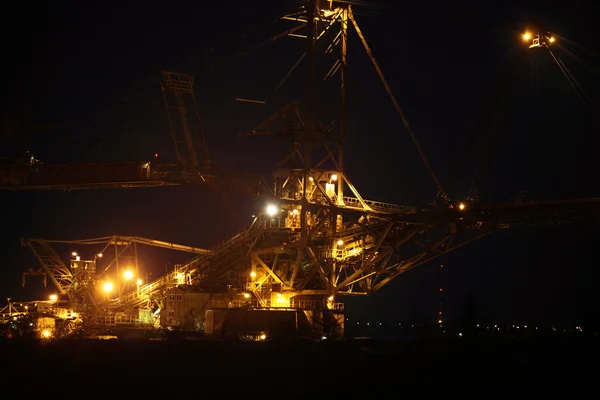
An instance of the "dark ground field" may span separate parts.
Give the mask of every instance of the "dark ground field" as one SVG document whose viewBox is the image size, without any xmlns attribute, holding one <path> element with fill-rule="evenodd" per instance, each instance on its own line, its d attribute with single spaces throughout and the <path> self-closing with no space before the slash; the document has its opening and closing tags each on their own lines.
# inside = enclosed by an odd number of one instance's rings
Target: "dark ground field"
<svg viewBox="0 0 600 400">
<path fill-rule="evenodd" d="M 212 392 L 227 397 L 234 394 L 245 393 L 252 398 L 282 398 L 303 394 L 331 398 L 362 393 L 392 393 L 410 384 L 417 384 L 423 389 L 457 388 L 468 391 L 481 384 L 531 384 L 547 388 L 548 384 L 574 384 L 594 382 L 598 372 L 599 339 L 585 339 L 521 340 L 376 342 L 367 340 L 246 343 L 211 341 L 131 341 L 67 340 L 52 343 L 7 341 L 1 343 L 4 382 L 14 382 L 28 390 L 28 398 L 35 392 L 59 391 L 68 397 L 78 397 L 79 390 L 121 393 L 169 393 L 173 395 L 194 395 L 199 399 Z"/>
</svg>

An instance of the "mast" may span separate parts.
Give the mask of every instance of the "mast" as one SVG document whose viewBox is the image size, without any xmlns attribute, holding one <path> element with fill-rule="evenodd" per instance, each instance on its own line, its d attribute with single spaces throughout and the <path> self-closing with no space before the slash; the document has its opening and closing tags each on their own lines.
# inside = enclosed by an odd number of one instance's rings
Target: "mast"
<svg viewBox="0 0 600 400">
<path fill-rule="evenodd" d="M 307 9 L 307 49 L 306 53 L 307 67 L 307 81 L 305 107 L 305 125 L 306 131 L 302 143 L 303 167 L 302 199 L 301 201 L 302 209 L 300 222 L 301 226 L 301 241 L 308 241 L 308 230 L 307 219 L 308 207 L 307 188 L 310 176 L 311 160 L 311 138 L 313 134 L 314 118 L 314 50 L 315 28 L 315 22 L 316 10 L 319 0 L 309 0 L 306 5 Z"/>
<path fill-rule="evenodd" d="M 343 148 L 345 140 L 345 126 L 346 104 L 346 79 L 347 55 L 347 40 L 348 12 L 349 6 L 345 6 L 341 15 L 341 29 L 340 33 L 341 37 L 340 50 L 340 91 L 339 96 L 340 98 L 338 124 L 339 129 L 338 150 L 338 166 L 340 170 L 340 177 L 338 180 L 337 194 L 338 204 L 343 205 L 344 171 L 344 150 Z"/>
</svg>

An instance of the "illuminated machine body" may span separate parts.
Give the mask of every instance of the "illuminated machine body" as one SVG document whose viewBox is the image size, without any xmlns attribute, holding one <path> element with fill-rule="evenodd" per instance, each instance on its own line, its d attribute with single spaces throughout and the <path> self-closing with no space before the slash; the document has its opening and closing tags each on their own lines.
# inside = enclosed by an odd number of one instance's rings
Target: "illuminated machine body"
<svg viewBox="0 0 600 400">
<path fill-rule="evenodd" d="M 40 182 L 10 185 L 2 188 L 17 190 L 33 189 L 155 186 L 190 184 L 210 185 L 264 197 L 266 206 L 243 231 L 208 250 L 136 237 L 109 237 L 89 240 L 61 241 L 29 239 L 22 242 L 34 252 L 42 268 L 25 274 L 48 276 L 59 292 L 59 300 L 81 315 L 85 327 L 165 328 L 175 331 L 203 332 L 207 336 L 267 340 L 279 337 L 341 337 L 344 330 L 344 307 L 340 299 L 345 296 L 362 296 L 372 294 L 403 273 L 494 231 L 521 225 L 580 221 L 600 216 L 598 199 L 547 203 L 525 203 L 487 206 L 472 202 L 455 202 L 450 200 L 432 171 L 353 16 L 351 7 L 343 2 L 322 8 L 313 0 L 300 11 L 283 17 L 299 25 L 284 33 L 298 36 L 299 29 L 307 29 L 308 48 L 304 56 L 309 66 L 307 100 L 302 109 L 297 103 L 288 104 L 244 136 L 273 135 L 290 143 L 289 151 L 275 167 L 271 185 L 265 179 L 236 174 L 226 174 L 211 167 L 198 120 L 194 117 L 193 80 L 189 75 L 163 71 L 161 83 L 172 136 L 177 150 L 178 163 L 171 165 L 140 164 L 133 177 L 98 175 L 87 181 Z M 438 196 L 429 206 L 420 208 L 384 203 L 363 198 L 345 173 L 343 148 L 344 140 L 346 47 L 348 26 L 353 26 L 438 189 Z M 316 120 L 312 102 L 312 61 L 316 41 L 329 39 L 325 46 L 339 49 L 339 57 L 327 75 L 340 74 L 339 113 L 334 124 L 321 125 Z M 193 254 L 189 259 L 158 279 L 139 279 L 137 245 L 156 246 Z M 63 263 L 51 244 L 101 245 L 92 260 L 83 260 L 75 253 L 69 266 Z M 200 131 L 201 150 L 194 150 L 192 135 L 196 128 Z M 104 269 L 95 268 L 101 255 Z M 114 255 L 113 262 L 107 259 L 109 253 Z M 108 163 L 100 168 L 113 168 Z M 186 114 L 186 105 L 193 108 Z"/>
</svg>

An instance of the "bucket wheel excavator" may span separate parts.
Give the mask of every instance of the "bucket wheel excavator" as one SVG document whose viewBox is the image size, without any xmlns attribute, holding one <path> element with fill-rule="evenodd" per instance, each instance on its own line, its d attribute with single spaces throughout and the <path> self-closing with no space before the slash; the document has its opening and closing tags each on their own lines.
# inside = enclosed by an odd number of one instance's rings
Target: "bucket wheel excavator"
<svg viewBox="0 0 600 400">
<path fill-rule="evenodd" d="M 265 207 L 242 232 L 208 250 L 131 237 L 101 238 L 107 246 L 125 247 L 141 243 L 195 253 L 189 260 L 158 279 L 128 286 L 120 285 L 111 296 L 97 295 L 97 288 L 116 276 L 98 274 L 94 263 L 75 261 L 68 268 L 52 248 L 53 241 L 28 239 L 23 241 L 36 255 L 43 270 L 29 270 L 30 274 L 45 274 L 71 304 L 89 310 L 94 322 L 119 322 L 143 323 L 193 330 L 201 326 L 207 333 L 222 334 L 225 326 L 253 325 L 240 330 L 255 338 L 264 338 L 275 323 L 259 311 L 292 311 L 295 327 L 306 327 L 313 334 L 338 336 L 343 334 L 343 296 L 366 296 L 374 293 L 405 272 L 498 230 L 533 225 L 580 222 L 600 219 L 600 199 L 486 205 L 473 201 L 454 201 L 447 195 L 424 154 L 369 47 L 347 2 L 321 2 L 312 0 L 296 12 L 283 17 L 298 25 L 285 33 L 297 35 L 303 28 L 308 45 L 304 57 L 308 65 L 308 96 L 303 108 L 297 103 L 289 104 L 243 136 L 271 135 L 289 141 L 289 150 L 275 167 L 271 183 L 266 178 L 215 170 L 210 162 L 194 100 L 193 76 L 164 71 L 161 75 L 161 88 L 178 161 L 172 164 L 142 163 L 53 166 L 35 165 L 4 169 L 2 189 L 23 190 L 158 186 L 196 184 L 265 197 Z M 437 197 L 426 208 L 385 203 L 364 198 L 345 172 L 344 161 L 347 34 L 352 25 L 437 188 Z M 320 124 L 314 116 L 312 87 L 314 78 L 313 61 L 316 45 L 322 42 L 340 53 L 329 73 L 339 75 L 340 112 L 334 123 Z M 143 319 L 140 310 L 161 311 L 159 320 Z M 100 244 L 93 240 L 68 242 L 83 244 Z M 267 321 L 254 326 L 250 321 Z M 115 167 L 127 172 L 117 174 Z"/>
</svg>

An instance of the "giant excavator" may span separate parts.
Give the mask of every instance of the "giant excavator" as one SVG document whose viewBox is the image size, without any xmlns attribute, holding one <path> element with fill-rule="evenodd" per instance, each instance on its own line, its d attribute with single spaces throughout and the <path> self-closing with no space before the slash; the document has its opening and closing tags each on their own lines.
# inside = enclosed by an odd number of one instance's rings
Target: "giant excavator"
<svg viewBox="0 0 600 400">
<path fill-rule="evenodd" d="M 331 70 L 340 77 L 340 111 L 335 124 L 322 125 L 315 118 L 310 96 L 302 109 L 298 103 L 289 104 L 243 136 L 271 135 L 286 139 L 290 143 L 289 150 L 275 167 L 271 183 L 263 177 L 216 170 L 211 164 L 195 105 L 193 76 L 167 71 L 161 73 L 160 85 L 177 158 L 173 164 L 156 164 L 152 161 L 71 165 L 47 165 L 35 163 L 0 167 L 0 188 L 6 190 L 35 190 L 152 187 L 179 185 L 206 185 L 218 189 L 264 197 L 266 206 L 242 232 L 208 250 L 133 237 L 113 237 L 67 242 L 124 248 L 136 243 L 174 248 L 196 254 L 189 260 L 158 279 L 118 293 L 110 298 L 96 293 L 107 277 L 73 262 L 69 268 L 52 248 L 53 243 L 65 242 L 40 239 L 24 239 L 23 243 L 35 253 L 43 270 L 31 271 L 48 277 L 72 307 L 87 315 L 95 324 L 140 321 L 141 310 L 146 310 L 158 318 L 147 324 L 186 330 L 202 329 L 211 335 L 244 334 L 257 340 L 275 335 L 273 319 L 281 318 L 307 334 L 343 336 L 344 309 L 339 297 L 371 295 L 405 272 L 498 230 L 523 226 L 590 221 L 600 218 L 600 199 L 591 199 L 486 205 L 473 201 L 454 201 L 448 197 L 430 166 L 368 45 L 348 3 L 335 1 L 326 3 L 311 0 L 299 10 L 283 17 L 297 24 L 286 35 L 305 30 L 308 46 L 304 56 L 310 68 L 317 44 L 338 49 L 339 57 Z M 343 158 L 347 36 L 352 25 L 438 189 L 438 195 L 430 205 L 419 207 L 390 204 L 364 198 L 346 175 Z M 182 307 L 184 298 L 195 299 L 193 309 Z M 252 326 L 225 322 L 252 320 Z M 225 331 L 237 325 L 235 333 Z"/>
</svg>

